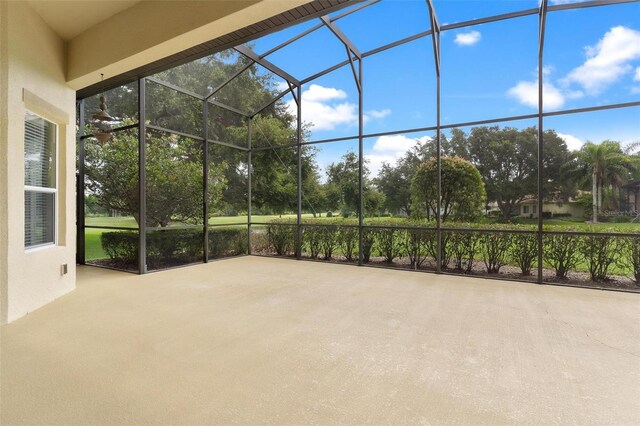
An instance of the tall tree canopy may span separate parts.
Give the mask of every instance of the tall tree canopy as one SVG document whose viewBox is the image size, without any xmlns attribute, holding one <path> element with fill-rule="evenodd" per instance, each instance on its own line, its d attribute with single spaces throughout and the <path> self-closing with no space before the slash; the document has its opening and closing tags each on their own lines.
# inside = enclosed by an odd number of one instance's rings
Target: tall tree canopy
<svg viewBox="0 0 640 426">
<path fill-rule="evenodd" d="M 599 214 L 607 202 L 610 209 L 617 209 L 619 200 L 619 188 L 633 177 L 633 173 L 640 168 L 630 152 L 636 145 L 631 145 L 624 150 L 620 143 L 615 141 L 606 140 L 599 144 L 588 142 L 579 150 L 572 162 L 566 164 L 563 168 L 567 175 L 583 188 L 590 188 L 592 196 L 592 221 L 597 223 Z M 607 200 L 603 195 L 607 188 L 610 192 Z"/>
<path fill-rule="evenodd" d="M 441 217 L 443 221 L 450 219 L 454 221 L 474 221 L 482 215 L 486 196 L 483 182 L 479 172 L 471 163 L 459 157 L 441 157 Z M 438 207 L 437 188 L 437 160 L 433 158 L 419 165 L 412 179 L 411 191 L 414 204 L 415 214 L 424 215 L 428 218 L 434 217 Z"/>
<path fill-rule="evenodd" d="M 154 77 L 200 95 L 214 94 L 207 106 L 208 114 L 207 130 L 209 139 L 241 148 L 248 148 L 248 120 L 243 116 L 215 104 L 220 102 L 247 113 L 255 112 L 275 96 L 275 80 L 272 74 L 234 51 L 225 51 L 160 73 Z M 166 226 L 172 221 L 203 223 L 203 143 L 197 139 L 149 129 L 146 136 L 147 223 L 151 226 Z M 90 139 L 86 141 L 86 176 L 88 193 L 96 198 L 103 207 L 118 210 L 136 217 L 139 211 L 137 136 L 134 132 L 115 132 L 111 140 L 102 144 Z M 297 154 L 295 149 L 287 148 L 271 152 L 255 151 L 253 157 L 253 203 L 257 208 L 280 213 L 297 210 Z M 210 142 L 209 154 L 208 197 L 210 214 L 233 214 L 247 209 L 247 178 L 250 171 L 247 152 Z M 202 138 L 204 129 L 202 101 L 148 80 L 146 84 L 146 124 Z M 297 141 L 294 119 L 280 100 L 264 109 L 252 122 L 253 147 L 267 147 L 291 144 Z M 109 113 L 129 124 L 137 120 L 137 85 L 133 84 L 111 90 L 106 94 Z M 301 152 L 303 188 L 309 198 L 317 197 L 318 179 L 313 148 L 304 147 Z M 86 116 L 90 117 L 98 107 L 97 97 L 85 100 Z M 244 71 L 225 85 L 229 78 L 245 67 Z"/>
</svg>

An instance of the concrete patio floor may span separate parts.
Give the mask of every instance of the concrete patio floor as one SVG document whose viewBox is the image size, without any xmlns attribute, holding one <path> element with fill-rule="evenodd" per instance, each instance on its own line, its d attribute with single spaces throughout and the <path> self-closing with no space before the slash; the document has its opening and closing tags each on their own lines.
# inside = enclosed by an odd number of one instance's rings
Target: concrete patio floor
<svg viewBox="0 0 640 426">
<path fill-rule="evenodd" d="M 245 257 L 140 276 L 87 267 L 79 268 L 78 290 L 1 329 L 1 424 L 21 424 L 571 424 L 640 424 L 640 295 L 456 277 L 280 259 Z"/>
</svg>

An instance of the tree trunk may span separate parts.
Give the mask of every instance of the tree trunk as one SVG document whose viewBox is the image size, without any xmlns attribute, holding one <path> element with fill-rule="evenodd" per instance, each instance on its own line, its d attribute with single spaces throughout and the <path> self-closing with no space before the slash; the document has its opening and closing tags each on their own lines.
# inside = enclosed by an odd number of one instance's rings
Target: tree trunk
<svg viewBox="0 0 640 426">
<path fill-rule="evenodd" d="M 598 184 L 598 213 L 602 212 L 603 204 L 603 195 L 604 185 L 602 181 L 599 181 Z"/>
<path fill-rule="evenodd" d="M 598 182 L 596 173 L 594 172 L 592 175 L 592 222 L 597 224 L 598 220 L 597 216 L 598 214 Z"/>
</svg>

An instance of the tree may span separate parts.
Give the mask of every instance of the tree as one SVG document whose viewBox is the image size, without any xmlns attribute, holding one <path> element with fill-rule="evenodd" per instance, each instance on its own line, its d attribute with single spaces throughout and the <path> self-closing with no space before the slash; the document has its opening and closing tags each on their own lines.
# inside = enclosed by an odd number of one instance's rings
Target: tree
<svg viewBox="0 0 640 426">
<path fill-rule="evenodd" d="M 255 206 L 262 210 L 279 214 L 297 211 L 297 167 L 298 161 L 296 148 L 289 147 L 277 148 L 279 146 L 297 142 L 296 129 L 292 127 L 281 117 L 270 116 L 266 117 L 257 116 L 254 121 L 252 134 L 257 146 L 268 147 L 275 149 L 253 151 L 252 157 L 252 199 Z M 319 189 L 317 166 L 315 162 L 315 148 L 308 146 L 302 146 L 300 155 L 301 167 L 303 208 L 307 208 L 316 212 L 323 206 L 313 205 L 318 201 L 322 202 L 322 194 L 318 193 Z M 246 129 L 239 129 L 242 138 L 246 137 Z"/>
<path fill-rule="evenodd" d="M 483 207 L 486 200 L 486 195 L 483 182 L 479 172 L 471 163 L 459 157 L 441 157 L 441 217 L 443 221 L 450 219 L 457 221 L 472 221 L 477 219 L 481 216 Z M 436 213 L 438 207 L 437 188 L 437 160 L 433 158 L 419 166 L 412 180 L 411 191 L 415 206 L 423 206 L 427 219 Z"/>
<path fill-rule="evenodd" d="M 349 151 L 341 157 L 341 161 L 329 165 L 326 172 L 327 176 L 327 185 L 338 188 L 340 199 L 340 208 L 349 213 L 359 213 L 359 165 L 358 156 L 353 152 Z M 368 169 L 363 170 L 363 181 L 368 175 Z"/>
<path fill-rule="evenodd" d="M 484 181 L 488 199 L 496 201 L 504 221 L 509 221 L 517 205 L 528 195 L 537 193 L 537 130 L 533 127 L 522 130 L 506 127 L 501 129 L 497 126 L 472 128 L 468 138 L 469 150 L 471 162 L 476 166 Z"/>
<path fill-rule="evenodd" d="M 146 225 L 152 227 L 167 227 L 172 220 L 190 223 L 203 223 L 203 203 L 202 146 L 201 142 L 179 136 L 150 131 L 147 133 L 146 189 Z M 115 133 L 110 141 L 104 143 L 96 142 L 86 142 L 85 172 L 88 192 L 97 198 L 100 205 L 108 209 L 119 210 L 133 216 L 140 223 L 139 212 L 138 177 L 138 138 L 135 132 L 127 131 Z M 221 198 L 221 192 L 227 183 L 223 171 L 229 166 L 224 162 L 210 166 L 208 178 L 209 202 L 214 209 Z"/>
<path fill-rule="evenodd" d="M 171 220 L 202 223 L 203 199 L 202 194 L 203 144 L 198 140 L 149 129 L 147 133 L 146 186 L 147 221 L 153 226 L 167 226 Z M 254 112 L 274 97 L 276 92 L 272 76 L 244 56 L 228 50 L 160 73 L 154 77 L 202 95 L 207 95 L 220 86 L 239 70 L 249 65 L 247 69 L 214 94 L 212 99 L 248 113 Z M 88 194 L 94 194 L 104 208 L 120 210 L 139 219 L 137 136 L 133 131 L 114 132 L 112 139 L 102 146 L 87 138 L 86 175 Z M 230 214 L 247 209 L 247 178 L 249 173 L 248 156 L 245 151 L 210 142 L 208 186 L 211 214 Z M 297 201 L 297 153 L 295 149 L 282 149 L 268 153 L 254 152 L 254 169 L 264 172 L 264 179 L 273 178 L 275 189 L 262 182 L 259 175 L 253 187 L 254 205 L 279 212 L 295 210 Z M 148 124 L 201 137 L 204 128 L 203 102 L 148 80 L 146 86 L 146 120 Z M 279 101 L 266 108 L 253 119 L 253 146 L 275 146 L 297 142 L 294 121 L 283 102 Z M 248 145 L 248 120 L 243 116 L 209 102 L 207 127 L 209 139 L 245 149 Z M 110 90 L 106 96 L 110 114 L 123 119 L 122 124 L 131 124 L 137 121 L 137 86 L 133 84 Z M 303 192 L 310 197 L 317 186 L 318 175 L 313 157 L 313 148 L 305 147 L 302 151 Z M 97 96 L 84 101 L 88 118 L 98 107 Z"/>
<path fill-rule="evenodd" d="M 387 163 L 383 163 L 377 178 L 373 181 L 385 198 L 384 206 L 389 212 L 396 213 L 404 213 L 411 216 L 412 210 L 410 185 L 414 170 L 414 166 L 407 161 L 405 157 L 397 161 L 397 163 L 395 167 Z"/>
<path fill-rule="evenodd" d="M 379 216 L 384 208 L 385 200 L 385 195 L 374 187 L 367 186 L 363 193 L 363 206 L 365 214 L 370 217 Z"/>
<path fill-rule="evenodd" d="M 566 174 L 574 179 L 578 184 L 583 186 L 591 184 L 592 201 L 592 221 L 597 223 L 599 213 L 603 206 L 603 192 L 607 187 L 615 191 L 630 178 L 637 167 L 629 152 L 634 145 L 630 146 L 623 150 L 619 142 L 606 140 L 599 144 L 588 142 L 578 151 L 574 161 L 565 166 Z"/>
<path fill-rule="evenodd" d="M 394 166 L 384 162 L 374 183 L 384 196 L 384 206 L 388 211 L 396 214 L 400 213 L 404 213 L 410 217 L 413 213 L 413 209 L 411 193 L 411 183 L 414 175 L 419 165 L 430 158 L 435 158 L 435 144 L 432 140 L 420 141 L 403 155 Z"/>
</svg>

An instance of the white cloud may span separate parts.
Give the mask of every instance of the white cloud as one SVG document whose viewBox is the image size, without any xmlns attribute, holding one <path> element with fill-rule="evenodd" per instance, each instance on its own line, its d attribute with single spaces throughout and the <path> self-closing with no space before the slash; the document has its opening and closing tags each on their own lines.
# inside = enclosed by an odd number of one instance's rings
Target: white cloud
<svg viewBox="0 0 640 426">
<path fill-rule="evenodd" d="M 347 98 L 347 94 L 342 90 L 328 87 L 324 87 L 316 84 L 312 84 L 309 88 L 303 91 L 302 95 L 303 101 L 316 102 L 321 102 L 333 100 L 338 99 L 343 99 Z"/>
<path fill-rule="evenodd" d="M 358 108 L 357 104 L 346 101 L 347 96 L 346 92 L 340 89 L 313 84 L 310 87 L 302 92 L 302 118 L 303 122 L 310 124 L 313 130 L 319 131 L 328 130 L 333 130 L 339 126 L 357 126 L 358 122 Z M 384 109 L 382 110 L 371 110 L 364 113 L 363 118 L 365 122 L 374 119 L 381 119 L 391 114 L 391 109 Z M 287 104 L 290 113 L 295 115 L 297 111 L 297 106 L 292 98 Z M 340 100 L 345 100 L 342 102 L 336 102 Z"/>
<path fill-rule="evenodd" d="M 341 125 L 355 125 L 358 120 L 357 105 L 348 102 L 332 105 L 317 101 L 303 101 L 302 116 L 303 122 L 308 123 L 312 125 L 313 130 L 332 130 Z M 290 101 L 289 108 L 295 108 L 293 101 Z"/>
<path fill-rule="evenodd" d="M 623 75 L 632 71 L 634 67 L 629 63 L 640 58 L 640 32 L 623 26 L 617 26 L 610 29 L 595 46 L 589 46 L 585 48 L 587 58 L 584 63 L 570 72 L 563 81 L 567 84 L 578 83 L 588 94 L 596 95 L 603 91 L 606 87 L 615 82 Z"/>
<path fill-rule="evenodd" d="M 381 169 L 384 162 L 394 166 L 397 160 L 404 156 L 407 151 L 419 144 L 431 141 L 430 137 L 410 138 L 403 135 L 393 135 L 391 136 L 381 136 L 375 141 L 370 153 L 364 155 L 367 162 L 367 166 L 370 171 L 371 177 L 376 177 Z"/>
<path fill-rule="evenodd" d="M 587 46 L 585 50 L 587 58 L 585 62 L 568 73 L 565 77 L 552 82 L 551 75 L 554 70 L 553 66 L 544 66 L 543 73 L 545 82 L 543 87 L 544 103 L 544 109 L 551 110 L 561 108 L 567 99 L 578 99 L 588 95 L 597 95 L 624 75 L 633 72 L 633 81 L 640 81 L 640 67 L 633 68 L 631 62 L 640 59 L 640 32 L 621 26 L 611 28 L 598 42 L 595 46 Z M 521 81 L 508 90 L 507 94 L 525 105 L 536 108 L 538 103 L 537 79 L 533 81 Z M 631 86 L 631 93 L 640 93 L 640 86 Z M 556 1 L 557 5 L 567 1 Z M 575 83 L 579 88 L 571 87 Z"/>
<path fill-rule="evenodd" d="M 585 143 L 576 137 L 570 134 L 557 133 L 558 136 L 565 141 L 569 150 L 579 150 L 582 146 Z"/>
<path fill-rule="evenodd" d="M 371 110 L 366 112 L 364 116 L 376 119 L 381 119 L 386 117 L 391 114 L 391 110 L 389 109 L 385 109 L 381 110 Z"/>
<path fill-rule="evenodd" d="M 481 33 L 476 30 L 465 33 L 457 33 L 454 42 L 459 45 L 464 46 L 470 46 L 475 44 L 480 41 L 481 37 Z"/>
<path fill-rule="evenodd" d="M 508 95 L 516 99 L 522 104 L 535 108 L 538 107 L 538 81 L 521 81 L 507 91 Z M 553 84 L 545 82 L 543 85 L 543 106 L 545 110 L 552 110 L 557 109 L 563 106 L 565 101 L 565 95 L 556 87 Z"/>
</svg>

